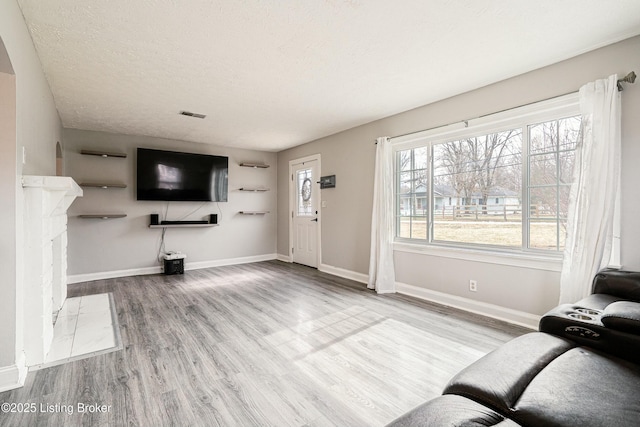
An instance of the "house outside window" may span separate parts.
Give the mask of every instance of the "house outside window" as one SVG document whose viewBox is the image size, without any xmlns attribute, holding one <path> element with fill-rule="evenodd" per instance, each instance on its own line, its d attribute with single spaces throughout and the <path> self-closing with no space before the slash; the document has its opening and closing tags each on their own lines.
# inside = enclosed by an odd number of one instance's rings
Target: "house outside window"
<svg viewBox="0 0 640 427">
<path fill-rule="evenodd" d="M 531 252 L 560 253 L 564 248 L 570 189 L 575 152 L 580 136 L 580 119 L 577 103 L 572 100 L 553 100 L 483 118 L 478 125 L 460 129 L 444 129 L 442 133 L 432 132 L 428 135 L 416 135 L 415 139 L 394 144 L 396 156 L 396 241 L 403 242 Z"/>
</svg>

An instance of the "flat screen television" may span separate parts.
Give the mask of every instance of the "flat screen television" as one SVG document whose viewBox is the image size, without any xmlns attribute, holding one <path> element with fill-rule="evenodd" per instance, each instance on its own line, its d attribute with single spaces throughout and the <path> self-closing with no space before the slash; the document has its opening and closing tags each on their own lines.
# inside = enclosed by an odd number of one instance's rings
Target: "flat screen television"
<svg viewBox="0 0 640 427">
<path fill-rule="evenodd" d="M 228 157 L 210 155 L 137 148 L 137 200 L 176 201 L 207 201 L 226 202 L 228 195 Z"/>
</svg>

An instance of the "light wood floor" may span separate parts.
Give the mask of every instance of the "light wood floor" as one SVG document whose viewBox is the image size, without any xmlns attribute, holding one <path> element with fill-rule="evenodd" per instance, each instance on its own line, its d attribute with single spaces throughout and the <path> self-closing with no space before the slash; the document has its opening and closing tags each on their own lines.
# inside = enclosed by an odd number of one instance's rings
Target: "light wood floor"
<svg viewBox="0 0 640 427">
<path fill-rule="evenodd" d="M 123 341 L 123 350 L 30 373 L 23 388 L 0 394 L 0 403 L 36 403 L 36 413 L 0 413 L 0 426 L 320 426 L 381 426 L 415 406 L 438 395 L 451 376 L 486 353 L 528 330 L 399 295 L 377 295 L 361 284 L 298 265 L 271 261 L 259 263 L 189 271 L 182 276 L 153 275 L 95 281 L 70 286 L 69 296 L 113 292 Z M 108 405 L 107 413 L 77 413 L 78 403 Z"/>
</svg>

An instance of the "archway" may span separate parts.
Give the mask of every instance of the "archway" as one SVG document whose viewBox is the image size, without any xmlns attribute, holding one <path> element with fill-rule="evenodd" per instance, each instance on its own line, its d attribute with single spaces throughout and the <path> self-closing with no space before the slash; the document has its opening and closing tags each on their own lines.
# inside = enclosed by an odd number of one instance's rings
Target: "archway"
<svg viewBox="0 0 640 427">
<path fill-rule="evenodd" d="M 18 168 L 16 129 L 16 80 L 14 70 L 4 43 L 0 37 L 0 99 L 0 198 L 3 202 L 0 206 L 0 243 L 0 270 L 3 274 L 3 286 L 0 286 L 0 346 L 3 350 L 0 354 L 0 367 L 9 367 L 0 378 L 0 391 L 21 385 L 25 374 L 24 361 L 18 361 L 23 345 L 23 321 L 20 309 L 23 305 L 23 290 L 19 281 L 18 267 L 21 260 L 18 253 L 19 237 L 23 229 L 18 226 L 17 207 L 17 190 L 19 176 L 21 172 Z"/>
<path fill-rule="evenodd" d="M 59 140 L 56 144 L 56 176 L 64 176 L 63 155 L 62 147 L 61 146 Z"/>
</svg>

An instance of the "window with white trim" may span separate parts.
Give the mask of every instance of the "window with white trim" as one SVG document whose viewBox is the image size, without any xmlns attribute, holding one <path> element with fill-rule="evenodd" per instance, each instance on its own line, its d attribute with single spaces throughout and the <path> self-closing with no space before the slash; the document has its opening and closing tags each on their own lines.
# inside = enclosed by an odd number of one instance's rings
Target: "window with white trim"
<svg viewBox="0 0 640 427">
<path fill-rule="evenodd" d="M 396 241 L 426 244 L 440 244 L 465 247 L 546 253 L 552 254 L 561 252 L 564 248 L 567 214 L 576 148 L 580 137 L 581 118 L 574 97 L 563 97 L 477 119 L 467 127 L 457 126 L 401 137 L 399 142 L 393 141 L 395 154 L 395 227 Z"/>
</svg>

